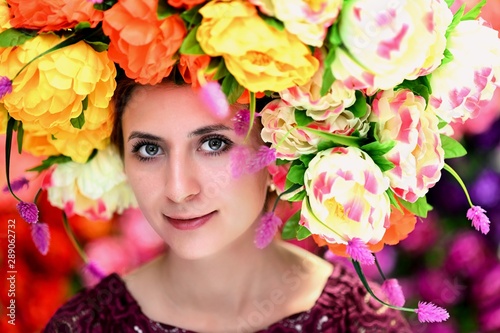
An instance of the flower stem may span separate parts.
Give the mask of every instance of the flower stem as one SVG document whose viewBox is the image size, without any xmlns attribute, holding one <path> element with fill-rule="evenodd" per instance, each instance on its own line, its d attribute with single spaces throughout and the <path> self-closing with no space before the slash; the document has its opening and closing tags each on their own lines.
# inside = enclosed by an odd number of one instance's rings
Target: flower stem
<svg viewBox="0 0 500 333">
<path fill-rule="evenodd" d="M 88 258 L 76 238 L 70 226 L 66 215 L 64 211 L 62 212 L 63 218 L 63 223 L 65 230 L 73 245 L 82 259 L 87 265 L 88 262 Z"/>
<path fill-rule="evenodd" d="M 248 140 L 253 127 L 254 122 L 255 118 L 256 106 L 256 100 L 255 93 L 253 92 L 249 92 L 249 107 L 250 115 L 249 126 L 247 134 L 245 138 L 245 142 L 246 141 Z"/>
<path fill-rule="evenodd" d="M 5 150 L 6 171 L 6 175 L 7 185 L 9 190 L 13 197 L 19 201 L 23 201 L 13 192 L 10 182 L 10 159 L 12 143 L 12 139 L 14 126 L 16 121 L 14 118 L 10 117 L 9 118 L 7 125 L 6 133 Z"/>
<path fill-rule="evenodd" d="M 377 259 L 377 256 L 374 254 L 373 254 L 375 259 L 375 263 L 380 274 L 384 281 L 387 280 L 387 279 Z"/>
<path fill-rule="evenodd" d="M 461 187 L 465 194 L 469 204 L 472 208 L 474 206 L 471 200 L 470 196 L 466 187 L 464 183 L 461 178 L 452 167 L 445 163 L 444 165 L 444 169 L 448 172 L 454 177 Z"/>
</svg>

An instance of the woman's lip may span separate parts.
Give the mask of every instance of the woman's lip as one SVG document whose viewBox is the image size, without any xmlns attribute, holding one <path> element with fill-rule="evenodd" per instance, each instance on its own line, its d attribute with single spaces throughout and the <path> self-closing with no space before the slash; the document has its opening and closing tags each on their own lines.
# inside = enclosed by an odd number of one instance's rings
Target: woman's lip
<svg viewBox="0 0 500 333">
<path fill-rule="evenodd" d="M 199 217 L 187 219 L 180 219 L 172 218 L 168 216 L 165 216 L 167 221 L 175 228 L 179 230 L 193 230 L 198 228 L 202 226 L 207 222 L 209 221 L 212 216 L 217 212 L 215 211 L 214 211 L 210 213 Z"/>
</svg>

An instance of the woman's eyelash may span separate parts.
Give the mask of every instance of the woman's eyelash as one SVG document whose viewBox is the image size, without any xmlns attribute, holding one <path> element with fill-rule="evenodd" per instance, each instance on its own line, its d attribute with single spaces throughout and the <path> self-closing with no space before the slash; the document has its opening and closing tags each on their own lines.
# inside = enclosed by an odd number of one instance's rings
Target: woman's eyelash
<svg viewBox="0 0 500 333">
<path fill-rule="evenodd" d="M 199 141 L 199 145 L 200 147 L 205 143 L 211 140 L 217 139 L 221 141 L 225 144 L 223 148 L 222 149 L 210 152 L 205 153 L 211 156 L 217 156 L 224 152 L 228 151 L 232 146 L 234 144 L 233 141 L 226 137 L 222 135 L 216 134 L 212 134 L 214 135 L 209 135 L 201 138 Z"/>
<path fill-rule="evenodd" d="M 132 150 L 131 152 L 141 161 L 149 161 L 153 159 L 155 157 L 146 157 L 139 154 L 139 151 L 142 147 L 150 145 L 153 146 L 158 146 L 158 144 L 154 142 L 142 140 L 135 142 L 132 146 Z"/>
</svg>

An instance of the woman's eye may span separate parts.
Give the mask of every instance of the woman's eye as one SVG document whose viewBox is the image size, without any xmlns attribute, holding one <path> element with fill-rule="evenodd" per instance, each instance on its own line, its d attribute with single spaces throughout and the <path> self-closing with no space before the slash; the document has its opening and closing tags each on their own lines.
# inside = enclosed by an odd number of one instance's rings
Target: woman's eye
<svg viewBox="0 0 500 333">
<path fill-rule="evenodd" d="M 226 144 L 222 139 L 218 138 L 212 138 L 207 140 L 202 144 L 201 149 L 207 151 L 211 152 L 218 151 L 222 150 L 226 145 Z"/>
<path fill-rule="evenodd" d="M 152 157 L 157 155 L 160 153 L 161 149 L 159 146 L 151 144 L 145 144 L 140 147 L 138 151 L 140 155 L 141 155 L 144 157 Z"/>
</svg>

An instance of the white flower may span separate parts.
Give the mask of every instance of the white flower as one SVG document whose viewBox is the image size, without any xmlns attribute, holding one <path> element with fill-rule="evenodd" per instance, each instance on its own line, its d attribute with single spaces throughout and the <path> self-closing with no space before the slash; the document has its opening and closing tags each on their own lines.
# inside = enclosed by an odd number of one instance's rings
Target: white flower
<svg viewBox="0 0 500 333">
<path fill-rule="evenodd" d="M 439 67 L 432 73 L 430 81 L 432 92 L 430 102 L 436 111 L 439 117 L 448 122 L 458 119 L 462 121 L 476 117 L 481 108 L 485 106 L 491 99 L 500 79 L 500 41 L 498 37 L 498 32 L 485 25 L 483 19 L 477 20 L 468 20 L 460 22 L 450 34 L 448 38 L 447 48 L 453 55 L 453 60 Z"/>
<path fill-rule="evenodd" d="M 432 4 L 434 0 L 407 0 L 391 1 L 354 0 L 345 2 L 340 16 L 339 31 L 344 46 L 337 50 L 336 57 L 340 57 L 333 62 L 332 70 L 335 77 L 344 81 L 349 88 L 354 80 L 357 84 L 357 88 L 368 88 L 372 91 L 378 89 L 389 89 L 399 84 L 406 78 L 420 70 L 428 58 L 428 51 L 435 42 L 436 38 L 433 24 L 434 10 Z M 359 85 L 364 82 L 364 86 Z"/>
<path fill-rule="evenodd" d="M 106 149 L 99 151 L 90 162 L 83 164 L 71 162 L 56 165 L 47 176 L 43 186 L 48 192 L 48 199 L 53 206 L 63 209 L 69 216 L 76 214 L 95 220 L 109 220 L 115 212 L 122 213 L 124 209 L 137 206 L 136 200 L 123 172 L 123 164 L 117 151 L 109 145 Z"/>
</svg>

